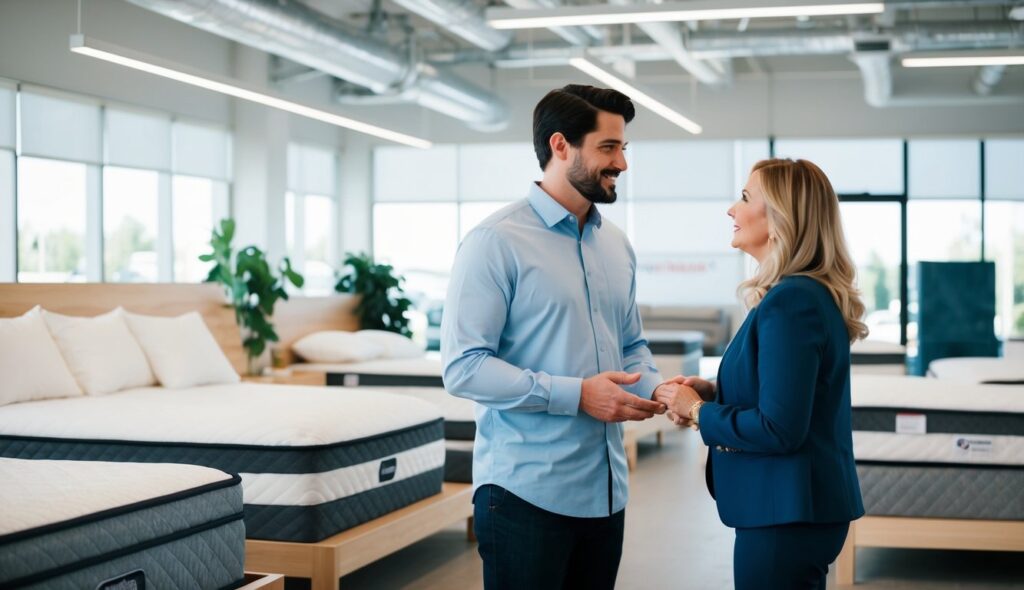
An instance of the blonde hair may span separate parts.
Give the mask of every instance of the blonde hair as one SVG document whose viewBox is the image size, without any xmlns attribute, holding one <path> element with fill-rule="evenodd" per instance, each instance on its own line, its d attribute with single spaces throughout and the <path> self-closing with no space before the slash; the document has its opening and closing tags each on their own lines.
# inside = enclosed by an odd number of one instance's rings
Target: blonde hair
<svg viewBox="0 0 1024 590">
<path fill-rule="evenodd" d="M 807 160 L 769 159 L 756 162 L 750 174 L 758 172 L 764 195 L 771 245 L 768 254 L 761 263 L 755 276 L 741 283 L 739 288 L 748 307 L 756 307 L 772 287 L 788 276 L 804 276 L 814 279 L 828 289 L 843 316 L 851 342 L 868 335 L 867 325 L 861 321 L 865 308 L 855 284 L 856 269 L 848 252 L 840 218 L 838 199 L 827 176 L 814 164 Z"/>
</svg>

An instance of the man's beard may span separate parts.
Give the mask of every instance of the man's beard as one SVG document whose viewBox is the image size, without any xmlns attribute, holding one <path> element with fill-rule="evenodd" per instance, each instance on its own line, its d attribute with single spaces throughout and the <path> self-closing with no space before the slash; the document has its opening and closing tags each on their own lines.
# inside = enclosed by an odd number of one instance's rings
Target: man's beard
<svg viewBox="0 0 1024 590">
<path fill-rule="evenodd" d="M 607 189 L 602 186 L 603 174 L 608 173 L 617 177 L 621 171 L 613 168 L 591 171 L 586 168 L 578 152 L 567 174 L 567 178 L 571 185 L 585 198 L 593 203 L 611 204 L 615 202 L 617 198 L 616 189 L 614 185 Z"/>
</svg>

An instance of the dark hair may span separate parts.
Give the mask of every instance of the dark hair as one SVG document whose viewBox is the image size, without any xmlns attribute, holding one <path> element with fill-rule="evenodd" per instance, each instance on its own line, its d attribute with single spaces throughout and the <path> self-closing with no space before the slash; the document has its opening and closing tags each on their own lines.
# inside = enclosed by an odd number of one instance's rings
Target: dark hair
<svg viewBox="0 0 1024 590">
<path fill-rule="evenodd" d="M 541 170 L 545 169 L 552 156 L 549 144 L 550 137 L 557 132 L 561 132 L 569 144 L 578 148 L 582 143 L 584 136 L 596 128 L 598 110 L 621 115 L 627 124 L 635 117 L 635 109 L 629 97 L 615 90 L 583 85 L 571 84 L 551 91 L 536 105 L 533 116 L 533 139 L 535 151 Z"/>
</svg>

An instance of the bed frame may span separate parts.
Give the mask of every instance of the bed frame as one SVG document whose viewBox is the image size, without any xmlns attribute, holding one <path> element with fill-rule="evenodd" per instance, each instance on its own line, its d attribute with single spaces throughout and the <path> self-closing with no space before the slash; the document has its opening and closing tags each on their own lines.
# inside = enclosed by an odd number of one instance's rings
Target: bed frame
<svg viewBox="0 0 1024 590">
<path fill-rule="evenodd" d="M 883 516 L 865 516 L 851 524 L 845 544 L 836 562 L 837 583 L 841 585 L 855 585 L 856 548 L 863 547 L 946 549 L 1001 551 L 1024 551 L 1024 521 L 951 519 Z"/>
<path fill-rule="evenodd" d="M 313 590 L 337 590 L 340 577 L 460 521 L 467 521 L 467 536 L 472 540 L 472 520 L 471 485 L 444 483 L 442 492 L 316 543 L 246 540 L 246 568 L 311 579 Z M 99 315 L 120 306 L 131 312 L 161 316 L 173 316 L 192 311 L 198 311 L 235 369 L 242 375 L 246 369 L 246 359 L 232 307 L 227 304 L 222 288 L 212 284 L 20 284 L 2 283 L 0 287 L 0 317 L 19 316 L 37 305 L 57 313 L 81 316 Z M 346 329 L 326 326 L 353 326 L 355 321 L 351 314 L 354 298 L 341 297 L 320 298 L 308 305 L 299 298 L 292 298 L 286 311 L 279 302 L 278 309 L 285 312 L 274 316 L 282 344 L 289 344 L 303 334 L 322 329 Z"/>
</svg>

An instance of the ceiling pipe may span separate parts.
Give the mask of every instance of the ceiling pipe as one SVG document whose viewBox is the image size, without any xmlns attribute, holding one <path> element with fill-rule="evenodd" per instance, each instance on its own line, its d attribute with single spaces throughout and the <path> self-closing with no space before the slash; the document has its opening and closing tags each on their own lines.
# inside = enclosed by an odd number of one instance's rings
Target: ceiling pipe
<svg viewBox="0 0 1024 590">
<path fill-rule="evenodd" d="M 577 27 L 553 27 L 548 29 L 573 45 L 584 47 L 603 42 L 606 36 L 600 28 L 588 25 Z M 504 0 L 506 4 L 514 8 L 523 9 L 556 8 L 563 5 L 561 0 Z"/>
<path fill-rule="evenodd" d="M 484 131 L 500 130 L 508 124 L 508 110 L 504 102 L 491 92 L 475 86 L 451 73 L 411 59 L 409 55 L 293 0 L 128 0 L 134 4 L 209 32 L 325 72 L 381 94 L 407 93 L 423 106 L 464 121 L 473 128 Z"/>
<path fill-rule="evenodd" d="M 512 31 L 500 31 L 491 27 L 483 16 L 483 8 L 476 5 L 470 0 L 391 0 L 396 4 L 415 14 L 420 16 L 483 49 L 490 51 L 497 51 L 509 45 L 513 36 Z"/>
</svg>

